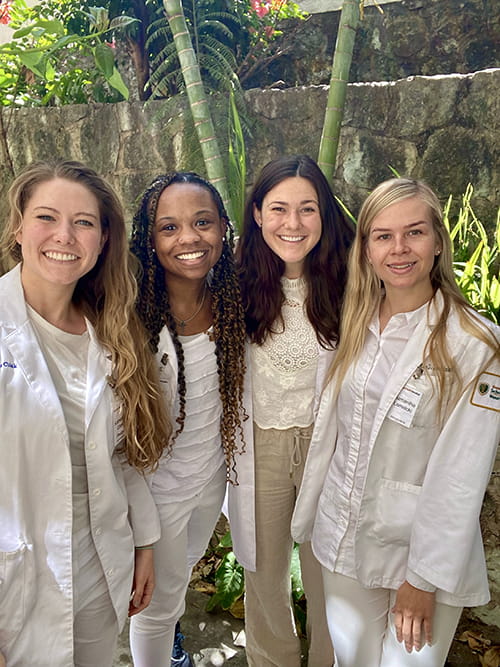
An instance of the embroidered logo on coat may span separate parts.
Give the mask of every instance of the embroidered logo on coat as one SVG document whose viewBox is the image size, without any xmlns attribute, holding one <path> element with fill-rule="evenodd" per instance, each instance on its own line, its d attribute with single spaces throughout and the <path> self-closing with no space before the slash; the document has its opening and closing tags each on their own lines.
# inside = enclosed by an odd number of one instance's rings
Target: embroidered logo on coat
<svg viewBox="0 0 500 667">
<path fill-rule="evenodd" d="M 0 368 L 9 368 L 13 369 L 17 368 L 17 366 L 14 362 L 4 361 L 5 362 L 0 362 Z"/>
<path fill-rule="evenodd" d="M 480 407 L 500 412 L 500 376 L 489 372 L 485 372 L 477 380 L 470 400 L 471 404 Z"/>
</svg>

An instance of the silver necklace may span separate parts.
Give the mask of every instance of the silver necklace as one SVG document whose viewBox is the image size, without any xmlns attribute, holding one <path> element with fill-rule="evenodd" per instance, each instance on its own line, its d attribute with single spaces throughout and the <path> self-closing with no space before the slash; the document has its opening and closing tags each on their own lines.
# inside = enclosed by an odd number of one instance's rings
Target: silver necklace
<svg viewBox="0 0 500 667">
<path fill-rule="evenodd" d="M 196 310 L 190 317 L 184 319 L 178 318 L 172 311 L 172 315 L 174 319 L 178 324 L 182 332 L 183 332 L 187 324 L 193 320 L 200 312 L 204 304 L 205 298 L 206 297 L 207 285 L 205 281 L 203 294 L 202 299 L 199 306 Z"/>
</svg>

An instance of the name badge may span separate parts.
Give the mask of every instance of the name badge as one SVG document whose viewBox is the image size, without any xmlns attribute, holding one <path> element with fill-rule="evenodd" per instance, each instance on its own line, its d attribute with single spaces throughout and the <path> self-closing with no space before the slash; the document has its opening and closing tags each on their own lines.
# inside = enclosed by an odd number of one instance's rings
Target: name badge
<svg viewBox="0 0 500 667">
<path fill-rule="evenodd" d="M 404 387 L 394 402 L 388 414 L 389 419 L 402 425 L 407 428 L 411 426 L 413 419 L 422 396 L 422 392 L 416 390 L 411 387 Z"/>
<path fill-rule="evenodd" d="M 500 376 L 489 372 L 485 372 L 478 377 L 470 401 L 472 405 L 500 412 Z"/>
</svg>

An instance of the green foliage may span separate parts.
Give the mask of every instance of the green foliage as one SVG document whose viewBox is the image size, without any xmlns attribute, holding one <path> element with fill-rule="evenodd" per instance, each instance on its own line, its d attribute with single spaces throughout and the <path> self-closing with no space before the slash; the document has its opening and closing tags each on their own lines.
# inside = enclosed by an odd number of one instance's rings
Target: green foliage
<svg viewBox="0 0 500 667">
<path fill-rule="evenodd" d="M 237 95 L 241 84 L 246 78 L 279 54 L 279 44 L 284 31 L 277 28 L 285 19 L 306 17 L 295 2 L 284 0 L 260 3 L 261 7 L 256 11 L 253 7 L 256 3 L 249 0 L 183 0 L 184 13 L 207 93 L 233 89 Z M 169 97 L 183 90 L 183 83 L 172 37 L 160 0 L 151 0 L 148 4 L 153 15 L 149 26 L 146 47 L 150 56 L 151 71 L 149 85 L 153 97 Z"/>
<path fill-rule="evenodd" d="M 228 169 L 227 167 L 229 193 L 232 204 L 232 209 L 235 220 L 233 220 L 237 234 L 241 230 L 243 222 L 246 192 L 245 193 L 246 173 L 246 155 L 245 142 L 243 130 L 233 91 L 231 91 L 229 98 L 228 148 Z"/>
<path fill-rule="evenodd" d="M 462 198 L 458 215 L 454 216 L 450 214 L 452 203 L 452 197 L 450 196 L 444 209 L 444 221 L 449 231 L 453 242 L 454 252 L 454 268 L 457 282 L 465 297 L 476 310 L 496 323 L 500 323 L 500 283 L 498 278 L 500 265 L 500 208 L 497 212 L 496 226 L 490 236 L 486 230 L 484 225 L 477 217 L 472 208 L 471 201 L 473 194 L 473 186 L 469 184 Z"/>
<path fill-rule="evenodd" d="M 219 607 L 225 610 L 229 610 L 242 598 L 244 591 L 244 569 L 237 561 L 232 549 L 232 541 L 230 532 L 227 531 L 215 549 L 215 553 L 223 556 L 215 572 L 215 582 L 216 592 L 209 600 L 206 607 L 207 611 L 212 611 Z"/>
<path fill-rule="evenodd" d="M 90 7 L 84 12 L 85 4 L 74 0 L 45 0 L 31 8 L 27 6 L 24 0 L 12 0 L 10 25 L 14 30 L 12 40 L 0 47 L 0 103 L 6 106 L 41 106 L 45 105 L 95 102 L 110 102 L 128 98 L 128 90 L 115 65 L 115 57 L 112 44 L 105 41 L 113 38 L 115 31 L 122 29 L 134 20 L 124 16 L 108 21 L 107 10 L 101 7 Z M 77 31 L 71 33 L 70 26 Z"/>
<path fill-rule="evenodd" d="M 235 74 L 237 65 L 234 53 L 234 31 L 237 23 L 234 15 L 220 6 L 227 3 L 216 3 L 212 0 L 184 0 L 183 7 L 187 25 L 204 84 L 207 91 L 227 90 L 230 85 L 239 86 Z M 149 27 L 146 47 L 151 54 L 151 71 L 149 83 L 153 97 L 168 97 L 182 91 L 184 86 L 176 51 L 169 25 L 162 8 L 158 7 L 154 19 Z"/>
</svg>

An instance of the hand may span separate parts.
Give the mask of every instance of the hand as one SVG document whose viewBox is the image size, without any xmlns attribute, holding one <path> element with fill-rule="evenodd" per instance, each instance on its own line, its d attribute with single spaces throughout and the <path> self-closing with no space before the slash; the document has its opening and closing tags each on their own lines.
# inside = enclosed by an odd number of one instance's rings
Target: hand
<svg viewBox="0 0 500 667">
<path fill-rule="evenodd" d="M 151 601 L 154 588 L 154 551 L 152 547 L 151 549 L 135 549 L 135 563 L 132 590 L 128 613 L 129 617 L 138 613 L 147 607 Z"/>
<path fill-rule="evenodd" d="M 432 644 L 432 625 L 435 607 L 435 593 L 424 591 L 413 586 L 405 581 L 398 590 L 395 603 L 391 611 L 394 615 L 394 623 L 396 630 L 396 637 L 399 642 L 404 642 L 406 650 L 410 653 L 413 648 L 418 652 L 425 643 Z"/>
</svg>

